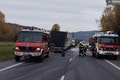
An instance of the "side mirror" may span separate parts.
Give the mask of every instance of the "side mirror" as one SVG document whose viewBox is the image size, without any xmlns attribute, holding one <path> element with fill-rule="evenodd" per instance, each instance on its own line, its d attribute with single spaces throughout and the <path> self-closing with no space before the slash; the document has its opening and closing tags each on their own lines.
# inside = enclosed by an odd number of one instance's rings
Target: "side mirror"
<svg viewBox="0 0 120 80">
<path fill-rule="evenodd" d="M 17 36 L 16 34 L 14 41 L 16 42 L 17 40 Z"/>
</svg>

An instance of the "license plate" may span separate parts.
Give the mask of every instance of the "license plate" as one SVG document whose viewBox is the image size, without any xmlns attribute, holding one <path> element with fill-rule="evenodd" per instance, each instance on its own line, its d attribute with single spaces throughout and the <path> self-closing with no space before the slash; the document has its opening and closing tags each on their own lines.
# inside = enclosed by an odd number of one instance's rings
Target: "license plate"
<svg viewBox="0 0 120 80">
<path fill-rule="evenodd" d="M 29 53 L 23 53 L 24 56 L 29 55 L 31 54 Z"/>
</svg>

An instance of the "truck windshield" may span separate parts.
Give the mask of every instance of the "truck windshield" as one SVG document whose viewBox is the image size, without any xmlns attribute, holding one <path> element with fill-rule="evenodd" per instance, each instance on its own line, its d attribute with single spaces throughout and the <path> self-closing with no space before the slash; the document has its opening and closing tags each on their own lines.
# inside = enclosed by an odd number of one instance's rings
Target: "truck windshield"
<svg viewBox="0 0 120 80">
<path fill-rule="evenodd" d="M 43 34 L 40 32 L 22 32 L 19 34 L 18 41 L 19 42 L 30 42 L 35 43 L 43 41 L 42 40 L 41 36 L 42 37 L 41 35 Z"/>
<path fill-rule="evenodd" d="M 114 45 L 119 44 L 119 38 L 115 37 L 100 37 L 98 40 L 99 43 L 102 44 L 113 44 Z"/>
</svg>

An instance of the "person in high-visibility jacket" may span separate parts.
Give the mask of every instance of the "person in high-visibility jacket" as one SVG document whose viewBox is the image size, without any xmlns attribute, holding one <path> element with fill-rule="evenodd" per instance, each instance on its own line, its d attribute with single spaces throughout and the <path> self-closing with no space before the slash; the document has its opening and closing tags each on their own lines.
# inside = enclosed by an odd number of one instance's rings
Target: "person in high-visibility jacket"
<svg viewBox="0 0 120 80">
<path fill-rule="evenodd" d="M 79 56 L 83 56 L 84 58 L 84 47 L 80 41 L 79 46 Z"/>
</svg>

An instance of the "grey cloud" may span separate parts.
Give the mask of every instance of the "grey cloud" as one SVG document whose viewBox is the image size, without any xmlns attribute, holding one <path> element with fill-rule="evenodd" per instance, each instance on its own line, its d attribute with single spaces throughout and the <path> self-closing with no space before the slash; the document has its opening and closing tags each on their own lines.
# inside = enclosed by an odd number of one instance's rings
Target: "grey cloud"
<svg viewBox="0 0 120 80">
<path fill-rule="evenodd" d="M 27 25 L 40 26 L 40 25 L 46 27 L 44 28 L 50 29 L 49 27 L 54 23 L 58 23 L 62 25 L 62 30 L 72 31 L 87 30 L 91 30 L 98 29 L 98 28 L 95 22 L 96 19 L 99 19 L 102 14 L 103 10 L 105 6 L 105 1 L 103 0 L 3 0 L 5 1 L 0 1 L 0 8 L 6 15 L 6 20 L 9 22 L 15 22 L 21 24 Z M 67 27 L 65 26 L 71 26 L 71 28 Z"/>
</svg>

